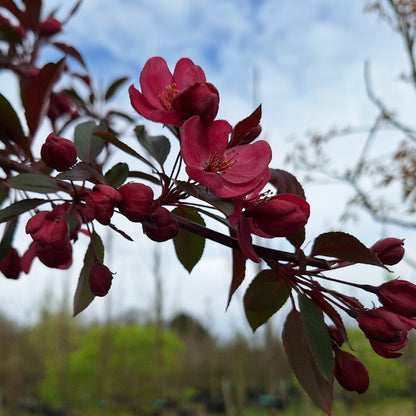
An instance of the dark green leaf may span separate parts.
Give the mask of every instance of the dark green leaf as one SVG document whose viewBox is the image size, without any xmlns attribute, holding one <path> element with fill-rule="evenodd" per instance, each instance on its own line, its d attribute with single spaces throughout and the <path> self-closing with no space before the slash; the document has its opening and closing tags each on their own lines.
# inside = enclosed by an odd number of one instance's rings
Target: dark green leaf
<svg viewBox="0 0 416 416">
<path fill-rule="evenodd" d="M 90 289 L 88 280 L 90 271 L 92 267 L 97 259 L 102 263 L 104 260 L 104 246 L 100 237 L 97 233 L 93 232 L 92 238 L 85 255 L 83 267 L 80 274 L 74 298 L 74 306 L 73 304 L 74 311 L 73 315 L 75 316 L 84 310 L 93 300 L 95 296 Z"/>
<path fill-rule="evenodd" d="M 263 270 L 256 276 L 250 284 L 244 296 L 244 306 L 247 319 L 253 331 L 263 324 L 283 306 L 288 298 L 289 292 L 286 285 L 279 279 L 276 271 L 272 270 Z"/>
<path fill-rule="evenodd" d="M 104 131 L 100 131 L 96 132 L 96 136 L 97 135 L 107 142 L 112 144 L 121 150 L 130 155 L 140 160 L 147 165 L 153 169 L 154 169 L 154 167 L 148 160 L 143 157 L 133 149 L 120 140 L 114 135 L 108 132 Z"/>
<path fill-rule="evenodd" d="M 285 323 L 282 334 L 284 348 L 293 371 L 300 384 L 315 403 L 328 415 L 332 415 L 332 393 L 333 383 L 326 380 L 318 369 L 314 358 L 309 347 L 304 327 L 298 311 L 293 310 L 288 316 Z"/>
<path fill-rule="evenodd" d="M 318 369 L 322 375 L 327 381 L 332 383 L 333 375 L 333 357 L 331 343 L 328 328 L 324 321 L 324 318 L 320 310 L 307 296 L 301 295 L 299 298 L 300 313 L 307 340 L 309 347 Z"/>
<path fill-rule="evenodd" d="M 118 187 L 122 185 L 126 180 L 128 178 L 129 172 L 129 168 L 127 164 L 125 163 L 120 162 L 115 165 L 108 171 L 106 172 L 105 177 L 108 184 L 114 187 Z"/>
<path fill-rule="evenodd" d="M 56 179 L 62 180 L 83 181 L 89 181 L 93 183 L 104 183 L 105 179 L 101 172 L 101 168 L 97 165 L 91 163 L 85 162 L 80 162 L 69 170 L 61 173 L 56 176 Z"/>
<path fill-rule="evenodd" d="M 40 70 L 38 74 L 29 84 L 25 92 L 24 101 L 25 114 L 30 133 L 33 136 L 37 130 L 43 118 L 48 112 L 50 94 L 55 83 L 59 78 L 65 66 L 65 59 L 61 59 L 58 63 L 48 63 L 42 68 Z"/>
<path fill-rule="evenodd" d="M 169 154 L 171 145 L 169 140 L 164 136 L 161 135 L 157 136 L 149 136 L 146 132 L 144 126 L 138 126 L 134 129 L 138 139 L 140 143 L 147 152 L 148 152 L 162 167 L 166 159 Z"/>
<path fill-rule="evenodd" d="M 108 88 L 106 92 L 104 97 L 106 101 L 113 97 L 116 92 L 129 78 L 127 77 L 121 77 L 112 82 L 112 83 Z"/>
<path fill-rule="evenodd" d="M 333 257 L 339 260 L 357 263 L 376 265 L 381 267 L 385 267 L 374 253 L 357 239 L 357 238 L 349 234 L 342 232 L 329 232 L 320 235 L 315 239 L 313 247 L 312 246 L 311 256 L 322 256 Z"/>
<path fill-rule="evenodd" d="M 105 145 L 105 142 L 100 136 L 93 134 L 97 131 L 105 130 L 102 125 L 97 126 L 93 121 L 87 121 L 76 126 L 74 133 L 74 143 L 77 149 L 79 158 L 83 161 L 88 162 L 95 162 L 97 157 L 103 149 Z"/>
<path fill-rule="evenodd" d="M 188 272 L 190 273 L 196 264 L 198 263 L 202 256 L 205 246 L 205 238 L 199 235 L 183 229 L 181 228 L 178 234 L 174 239 L 174 243 L 176 254 L 179 260 Z M 177 216 L 190 220 L 201 225 L 205 225 L 205 222 L 198 212 L 194 209 L 186 207 L 180 207 L 173 210 L 172 213 Z"/>
<path fill-rule="evenodd" d="M 210 192 L 207 188 L 200 185 L 196 185 L 188 182 L 182 181 L 177 181 L 175 182 L 179 189 L 196 198 L 204 201 L 208 203 L 222 212 L 227 216 L 232 214 L 234 210 L 234 206 L 231 201 L 222 199 L 217 197 Z"/>
<path fill-rule="evenodd" d="M 27 199 L 19 201 L 12 204 L 5 208 L 0 210 L 0 222 L 5 222 L 17 217 L 21 214 L 31 210 L 48 201 L 44 199 Z"/>
<path fill-rule="evenodd" d="M 17 226 L 18 222 L 18 218 L 16 218 L 12 220 L 6 225 L 4 234 L 0 243 L 0 261 L 8 254 L 12 246 L 12 244 L 14 236 Z"/>
<path fill-rule="evenodd" d="M 60 188 L 56 181 L 50 177 L 45 175 L 32 174 L 26 173 L 22 173 L 8 179 L 7 183 L 11 188 L 41 193 L 49 193 L 56 192 L 60 190 Z"/>
</svg>

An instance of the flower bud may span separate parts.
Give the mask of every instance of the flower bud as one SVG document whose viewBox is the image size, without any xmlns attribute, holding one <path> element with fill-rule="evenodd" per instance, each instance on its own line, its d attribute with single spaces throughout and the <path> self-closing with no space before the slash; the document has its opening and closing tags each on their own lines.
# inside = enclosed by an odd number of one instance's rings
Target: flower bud
<svg viewBox="0 0 416 416">
<path fill-rule="evenodd" d="M 142 225 L 144 233 L 152 240 L 157 242 L 161 242 L 166 241 L 173 238 L 177 235 L 179 230 L 179 226 L 177 221 L 170 211 L 163 207 L 160 207 L 144 221 Z"/>
<path fill-rule="evenodd" d="M 381 303 L 390 311 L 409 317 L 416 317 L 416 285 L 404 280 L 392 280 L 381 285 L 378 289 L 378 296 Z"/>
<path fill-rule="evenodd" d="M 159 207 L 158 203 L 154 199 L 153 191 L 149 186 L 139 183 L 127 183 L 119 188 L 119 192 L 122 198 L 118 205 L 121 213 L 133 222 L 139 222 L 143 221 Z"/>
<path fill-rule="evenodd" d="M 404 243 L 404 240 L 396 238 L 384 238 L 375 243 L 370 249 L 371 251 L 375 253 L 381 262 L 385 265 L 392 265 L 396 264 L 401 261 L 404 255 L 405 251 L 403 247 Z"/>
<path fill-rule="evenodd" d="M 110 224 L 110 220 L 113 214 L 116 203 L 120 202 L 122 198 L 119 192 L 115 189 L 107 185 L 99 184 L 94 187 L 92 191 L 87 195 L 94 206 L 94 216 L 97 221 L 104 225 Z"/>
<path fill-rule="evenodd" d="M 336 348 L 335 351 L 334 374 L 335 377 L 341 386 L 347 390 L 351 391 L 355 391 L 359 394 L 365 393 L 369 385 L 369 376 L 366 368 L 355 356 L 343 350 Z"/>
<path fill-rule="evenodd" d="M 54 35 L 58 33 L 62 30 L 62 25 L 60 21 L 55 18 L 51 17 L 49 17 L 39 25 L 39 35 L 44 37 L 48 37 Z"/>
<path fill-rule="evenodd" d="M 58 215 L 55 210 L 53 211 L 42 211 L 30 218 L 26 225 L 26 233 L 31 235 L 33 240 L 45 245 L 60 246 L 69 240 L 69 226 L 64 216 Z"/>
<path fill-rule="evenodd" d="M 21 263 L 19 254 L 15 248 L 11 248 L 4 258 L 0 262 L 0 270 L 6 278 L 13 279 L 18 279 L 21 271 Z"/>
<path fill-rule="evenodd" d="M 41 151 L 41 157 L 44 162 L 50 167 L 54 168 L 58 171 L 64 171 L 68 170 L 71 166 L 75 164 L 77 157 L 77 151 L 75 146 L 73 142 L 67 139 L 56 136 L 54 133 L 50 133 L 45 142 L 42 146 Z"/>
<path fill-rule="evenodd" d="M 273 237 L 280 237 L 292 235 L 297 233 L 306 225 L 310 212 L 309 204 L 303 199 L 295 195 L 289 194 L 280 194 L 259 203 L 249 215 L 253 217 L 254 223 L 260 230 Z"/>
<path fill-rule="evenodd" d="M 113 275 L 107 266 L 97 261 L 92 267 L 89 274 L 89 280 L 88 278 L 90 288 L 92 293 L 96 296 L 105 296 L 110 289 L 112 283 Z"/>
<path fill-rule="evenodd" d="M 59 246 L 48 244 L 43 244 L 35 241 L 35 251 L 36 255 L 42 263 L 48 267 L 60 269 L 64 270 L 69 268 L 72 264 L 72 246 L 69 240 Z"/>
</svg>

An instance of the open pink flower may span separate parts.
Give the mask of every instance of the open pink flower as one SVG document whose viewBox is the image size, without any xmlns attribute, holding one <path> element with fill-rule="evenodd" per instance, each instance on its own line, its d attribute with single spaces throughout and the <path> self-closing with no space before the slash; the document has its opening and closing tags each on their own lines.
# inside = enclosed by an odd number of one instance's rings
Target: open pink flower
<svg viewBox="0 0 416 416">
<path fill-rule="evenodd" d="M 224 120 L 217 120 L 207 124 L 203 123 L 199 117 L 195 116 L 185 122 L 182 129 L 182 140 L 181 151 L 189 177 L 210 189 L 213 194 L 222 198 L 232 198 L 248 194 L 261 185 L 267 182 L 270 177 L 270 172 L 268 166 L 272 156 L 271 148 L 266 141 L 260 141 L 250 144 L 228 148 L 228 137 L 232 130 L 231 124 Z"/>
<path fill-rule="evenodd" d="M 160 57 L 153 57 L 146 62 L 140 76 L 141 93 L 132 84 L 129 89 L 130 100 L 133 107 L 139 114 L 150 120 L 180 127 L 186 119 L 198 114 L 204 122 L 213 121 L 218 111 L 219 97 L 217 89 L 211 84 L 207 82 L 202 68 L 196 65 L 189 58 L 183 58 L 178 61 L 172 75 L 165 60 Z"/>
</svg>

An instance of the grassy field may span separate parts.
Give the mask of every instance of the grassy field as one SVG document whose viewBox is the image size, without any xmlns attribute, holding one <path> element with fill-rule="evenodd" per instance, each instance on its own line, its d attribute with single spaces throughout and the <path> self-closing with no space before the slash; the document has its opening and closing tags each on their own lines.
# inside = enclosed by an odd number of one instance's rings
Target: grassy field
<svg viewBox="0 0 416 416">
<path fill-rule="evenodd" d="M 333 416 L 411 416 L 416 415 L 411 400 L 407 399 L 395 399 L 393 400 L 385 400 L 372 403 L 366 403 L 363 401 L 359 401 L 348 407 L 339 402 L 334 403 Z M 247 409 L 244 414 L 244 416 L 325 416 L 324 412 L 310 404 L 308 403 L 302 406 L 294 406 L 288 409 L 279 411 L 274 409 L 274 411 L 263 409 Z"/>
</svg>

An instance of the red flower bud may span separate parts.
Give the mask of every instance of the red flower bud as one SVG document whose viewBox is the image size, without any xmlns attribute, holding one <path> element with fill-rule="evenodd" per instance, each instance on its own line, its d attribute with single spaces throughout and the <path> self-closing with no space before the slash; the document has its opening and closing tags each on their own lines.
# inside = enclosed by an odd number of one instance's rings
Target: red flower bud
<svg viewBox="0 0 416 416">
<path fill-rule="evenodd" d="M 50 133 L 45 142 L 42 146 L 41 151 L 41 157 L 44 162 L 49 166 L 59 171 L 64 171 L 68 170 L 71 166 L 75 164 L 77 157 L 77 151 L 75 146 L 73 142 L 67 139 L 56 136 L 54 133 Z"/>
<path fill-rule="evenodd" d="M 369 376 L 366 368 L 355 356 L 343 350 L 336 348 L 335 351 L 334 376 L 342 387 L 350 391 L 355 391 L 359 394 L 365 393 L 369 385 Z"/>
<path fill-rule="evenodd" d="M 42 211 L 38 213 L 29 220 L 26 225 L 26 233 L 31 234 L 32 239 L 44 245 L 50 245 L 58 247 L 64 245 L 69 239 L 69 227 L 64 215 L 57 215 L 56 210 L 52 211 Z"/>
<path fill-rule="evenodd" d="M 375 243 L 370 249 L 371 251 L 375 253 L 381 262 L 385 265 L 392 265 L 396 264 L 401 261 L 404 255 L 405 251 L 403 247 L 404 243 L 404 240 L 396 238 L 384 238 Z"/>
<path fill-rule="evenodd" d="M 153 191 L 149 186 L 139 183 L 129 183 L 119 187 L 119 192 L 122 198 L 118 205 L 121 213 L 133 222 L 140 222 L 144 220 L 158 208 L 158 203 L 153 199 L 154 197 Z"/>
<path fill-rule="evenodd" d="M 67 269 L 72 265 L 72 246 L 69 240 L 59 246 L 39 243 L 40 242 L 35 242 L 35 251 L 36 255 L 43 264 L 50 268 Z"/>
<path fill-rule="evenodd" d="M 113 214 L 116 203 L 120 202 L 122 198 L 119 192 L 110 186 L 106 185 L 99 184 L 94 187 L 92 193 L 91 191 L 88 195 L 94 206 L 94 216 L 97 221 L 104 225 L 110 224 L 110 220 Z"/>
<path fill-rule="evenodd" d="M 380 301 L 388 310 L 409 317 L 416 317 L 416 285 L 404 280 L 392 280 L 381 285 L 378 289 L 378 296 Z"/>
<path fill-rule="evenodd" d="M 270 236 L 279 237 L 287 236 L 295 234 L 301 230 L 306 225 L 310 212 L 309 204 L 303 199 L 298 196 L 290 194 L 279 194 L 271 198 L 261 202 L 255 207 L 253 211 L 249 212 L 249 216 L 253 217 L 254 223 L 259 229 Z"/>
<path fill-rule="evenodd" d="M 173 238 L 177 235 L 179 230 L 179 226 L 177 221 L 170 211 L 163 207 L 160 207 L 144 221 L 142 225 L 144 233 L 152 240 L 157 242 L 161 242 L 166 241 Z"/>
<path fill-rule="evenodd" d="M 11 248 L 4 258 L 0 262 L 0 270 L 6 278 L 12 279 L 16 279 L 19 277 L 21 270 L 21 263 L 19 254 L 15 248 Z"/>
<path fill-rule="evenodd" d="M 105 296 L 110 289 L 112 283 L 113 275 L 106 265 L 96 262 L 92 267 L 89 274 L 89 285 L 92 293 L 97 296 Z"/>
<path fill-rule="evenodd" d="M 383 308 L 376 308 L 378 309 L 366 310 L 359 314 L 356 318 L 359 324 L 360 329 L 365 333 L 374 351 L 381 356 L 388 358 L 394 358 L 402 355 L 398 351 L 404 347 L 408 342 L 408 338 L 407 334 L 409 330 L 416 327 L 416 321 Z"/>
<path fill-rule="evenodd" d="M 39 25 L 39 35 L 44 37 L 48 37 L 54 35 L 58 33 L 62 30 L 62 25 L 60 21 L 55 18 L 51 17 L 49 17 Z"/>
</svg>

